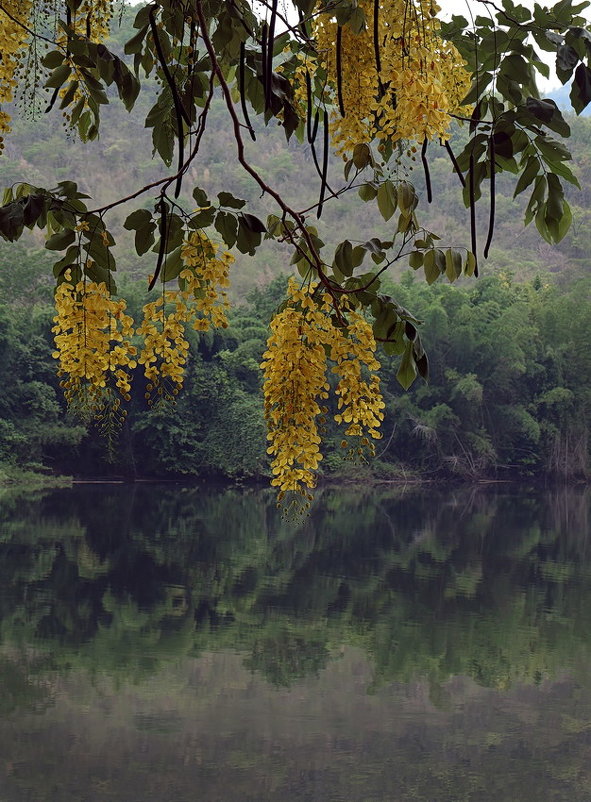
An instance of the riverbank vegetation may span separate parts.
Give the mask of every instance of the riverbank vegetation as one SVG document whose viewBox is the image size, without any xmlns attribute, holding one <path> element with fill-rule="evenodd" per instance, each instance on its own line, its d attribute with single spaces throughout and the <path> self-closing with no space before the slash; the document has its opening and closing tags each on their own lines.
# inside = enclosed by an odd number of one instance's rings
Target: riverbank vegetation
<svg viewBox="0 0 591 802">
<path fill-rule="evenodd" d="M 522 283 L 504 269 L 466 286 L 435 285 L 428 288 L 410 272 L 392 288 L 402 303 L 418 311 L 431 364 L 429 383 L 417 383 L 406 393 L 396 383 L 397 362 L 383 358 L 381 371 L 385 402 L 384 436 L 373 462 L 352 463 L 328 414 L 324 438 L 327 450 L 321 466 L 323 476 L 395 480 L 417 477 L 470 479 L 499 478 L 587 479 L 589 474 L 589 421 L 591 398 L 591 280 L 582 277 L 563 283 L 540 276 Z M 93 423 L 86 426 L 66 414 L 52 356 L 51 327 L 51 290 L 36 274 L 43 271 L 30 253 L 25 264 L 28 285 L 38 289 L 16 296 L 3 291 L 0 324 L 0 459 L 5 465 L 81 476 L 243 479 L 258 479 L 267 476 L 266 439 L 261 400 L 260 362 L 264 351 L 270 318 L 280 302 L 285 280 L 280 276 L 250 294 L 230 312 L 228 328 L 191 336 L 191 351 L 184 388 L 173 404 L 146 408 L 141 377 L 134 384 L 127 421 L 116 439 L 106 444 Z M 145 285 L 136 282 L 126 288 L 132 309 L 142 306 Z"/>
</svg>

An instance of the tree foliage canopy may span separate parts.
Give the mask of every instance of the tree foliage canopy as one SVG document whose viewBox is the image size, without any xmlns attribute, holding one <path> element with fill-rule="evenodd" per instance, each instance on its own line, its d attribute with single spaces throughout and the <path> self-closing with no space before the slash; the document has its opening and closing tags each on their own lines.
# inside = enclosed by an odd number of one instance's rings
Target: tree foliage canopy
<svg viewBox="0 0 591 802">
<path fill-rule="evenodd" d="M 480 262 L 488 255 L 494 231 L 496 175 L 515 175 L 514 197 L 527 192 L 524 225 L 532 223 L 550 244 L 562 240 L 573 217 L 564 196 L 564 182 L 577 183 L 564 142 L 571 130 L 553 100 L 541 98 L 535 77 L 549 75 L 548 54 L 554 59 L 559 80 L 570 85 L 571 106 L 579 114 L 591 100 L 591 32 L 582 13 L 589 4 L 562 0 L 550 8 L 479 0 L 473 14 L 443 22 L 434 0 L 296 0 L 280 4 L 275 0 L 160 0 L 137 8 L 133 34 L 120 53 L 107 38 L 116 11 L 109 0 L 0 0 L 0 133 L 10 137 L 10 102 L 15 98 L 29 108 L 64 114 L 67 125 L 86 142 L 99 138 L 102 105 L 120 101 L 131 114 L 141 91 L 155 100 L 143 124 L 151 130 L 154 154 L 162 163 L 162 177 L 106 205 L 96 206 L 71 177 L 52 188 L 34 186 L 25 180 L 5 189 L 0 215 L 0 235 L 11 243 L 36 226 L 46 233 L 45 247 L 56 254 L 56 354 L 68 401 L 108 432 L 123 421 L 134 370 L 143 366 L 148 404 L 172 402 L 182 385 L 188 349 L 186 326 L 202 331 L 226 324 L 227 294 L 234 254 L 253 255 L 265 238 L 288 244 L 299 280 L 290 284 L 287 300 L 276 316 L 264 361 L 266 410 L 275 484 L 282 494 L 314 486 L 326 397 L 334 390 L 347 444 L 355 454 L 370 450 L 382 417 L 375 347 L 401 357 L 397 380 L 405 387 L 429 371 L 416 317 L 379 287 L 389 266 L 403 259 L 429 282 L 478 275 Z M 197 160 L 214 97 L 225 107 L 238 161 L 276 208 L 264 221 L 219 182 L 219 193 L 211 199 L 200 186 L 188 186 L 191 167 Z M 287 193 L 267 183 L 263 153 L 257 153 L 256 129 L 261 123 L 280 126 L 287 141 L 294 137 L 308 145 L 318 173 L 317 198 L 306 208 L 294 208 Z M 125 203 L 133 204 L 124 227 L 134 233 L 137 254 L 155 253 L 150 288 L 160 288 L 137 327 L 116 295 L 114 238 L 109 228 L 109 211 Z M 443 147 L 461 184 L 469 220 L 465 243 L 446 243 L 419 224 L 419 203 L 433 201 L 428 160 Z M 375 203 L 391 232 L 389 239 L 343 240 L 329 253 L 322 240 L 322 210 L 347 193 L 357 193 L 360 203 Z M 327 174 L 331 148 L 343 157 L 344 177 Z M 463 149 L 455 154 L 449 145 L 450 127 L 464 126 Z M 487 229 L 477 231 L 475 205 L 483 200 L 489 209 Z M 421 168 L 425 192 L 417 191 L 411 168 Z"/>
</svg>

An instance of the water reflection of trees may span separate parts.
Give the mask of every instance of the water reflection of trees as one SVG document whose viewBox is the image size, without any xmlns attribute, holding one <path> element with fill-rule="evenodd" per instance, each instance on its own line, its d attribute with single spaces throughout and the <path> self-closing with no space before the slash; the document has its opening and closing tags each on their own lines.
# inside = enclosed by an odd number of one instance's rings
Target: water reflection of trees
<svg viewBox="0 0 591 802">
<path fill-rule="evenodd" d="M 0 526 L 0 635 L 5 648 L 44 656 L 27 668 L 41 674 L 49 667 L 83 667 L 97 673 L 113 673 L 133 681 L 155 672 L 161 663 L 179 655 L 224 649 L 238 650 L 245 655 L 245 665 L 277 685 L 288 685 L 300 677 L 320 672 L 343 643 L 363 647 L 375 668 L 375 684 L 427 677 L 435 701 L 443 699 L 442 683 L 454 675 L 468 675 L 484 686 L 504 688 L 518 682 L 536 683 L 566 667 L 575 672 L 588 659 L 591 630 L 591 558 L 588 547 L 589 493 L 575 489 L 538 494 L 477 491 L 326 490 L 308 518 L 299 526 L 283 524 L 267 491 L 219 491 L 135 485 L 114 487 L 88 486 L 2 507 Z M 46 686 L 23 682 L 14 693 L 31 702 Z"/>
</svg>

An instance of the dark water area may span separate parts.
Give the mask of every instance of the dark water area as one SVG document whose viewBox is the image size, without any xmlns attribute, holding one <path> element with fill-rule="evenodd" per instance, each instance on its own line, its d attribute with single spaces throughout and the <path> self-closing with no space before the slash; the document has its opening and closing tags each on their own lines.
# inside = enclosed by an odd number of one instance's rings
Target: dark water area
<svg viewBox="0 0 591 802">
<path fill-rule="evenodd" d="M 270 492 L 258 490 L 213 490 L 151 485 L 87 485 L 35 497 L 0 496 L 0 801 L 104 802 L 317 800 L 422 802 L 591 801 L 591 601 L 590 493 L 583 487 L 542 492 L 507 489 L 327 489 L 320 493 L 309 517 L 297 523 L 282 521 Z"/>
</svg>

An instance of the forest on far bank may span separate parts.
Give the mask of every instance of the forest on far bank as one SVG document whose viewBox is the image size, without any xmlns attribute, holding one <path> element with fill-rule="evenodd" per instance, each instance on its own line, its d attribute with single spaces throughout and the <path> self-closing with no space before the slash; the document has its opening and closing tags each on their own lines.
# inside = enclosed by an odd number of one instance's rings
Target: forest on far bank
<svg viewBox="0 0 591 802">
<path fill-rule="evenodd" d="M 439 283 L 429 287 L 411 271 L 388 290 L 405 306 L 414 310 L 423 322 L 425 343 L 430 361 L 430 382 L 418 381 L 405 393 L 395 380 L 400 358 L 381 356 L 386 415 L 375 459 L 366 465 L 351 461 L 348 450 L 341 447 L 342 435 L 328 417 L 321 476 L 392 480 L 416 478 L 523 478 L 586 479 L 589 475 L 589 422 L 591 406 L 591 279 L 583 278 L 561 286 L 541 276 L 520 283 L 507 271 L 492 272 L 462 287 Z M 127 421 L 110 446 L 91 423 L 85 426 L 66 412 L 52 351 L 52 289 L 45 277 L 44 252 L 25 254 L 13 283 L 6 279 L 9 268 L 4 256 L 0 282 L 0 461 L 6 474 L 16 467 L 80 476 L 145 477 L 200 479 L 257 479 L 267 476 L 266 437 L 259 366 L 268 333 L 268 322 L 282 299 L 285 283 L 283 275 L 250 292 L 244 302 L 234 305 L 228 328 L 203 334 L 190 332 L 191 348 L 185 385 L 174 406 L 165 403 L 147 408 L 141 367 L 136 372 Z M 122 280 L 122 290 L 134 314 L 145 301 L 145 282 Z"/>
</svg>

